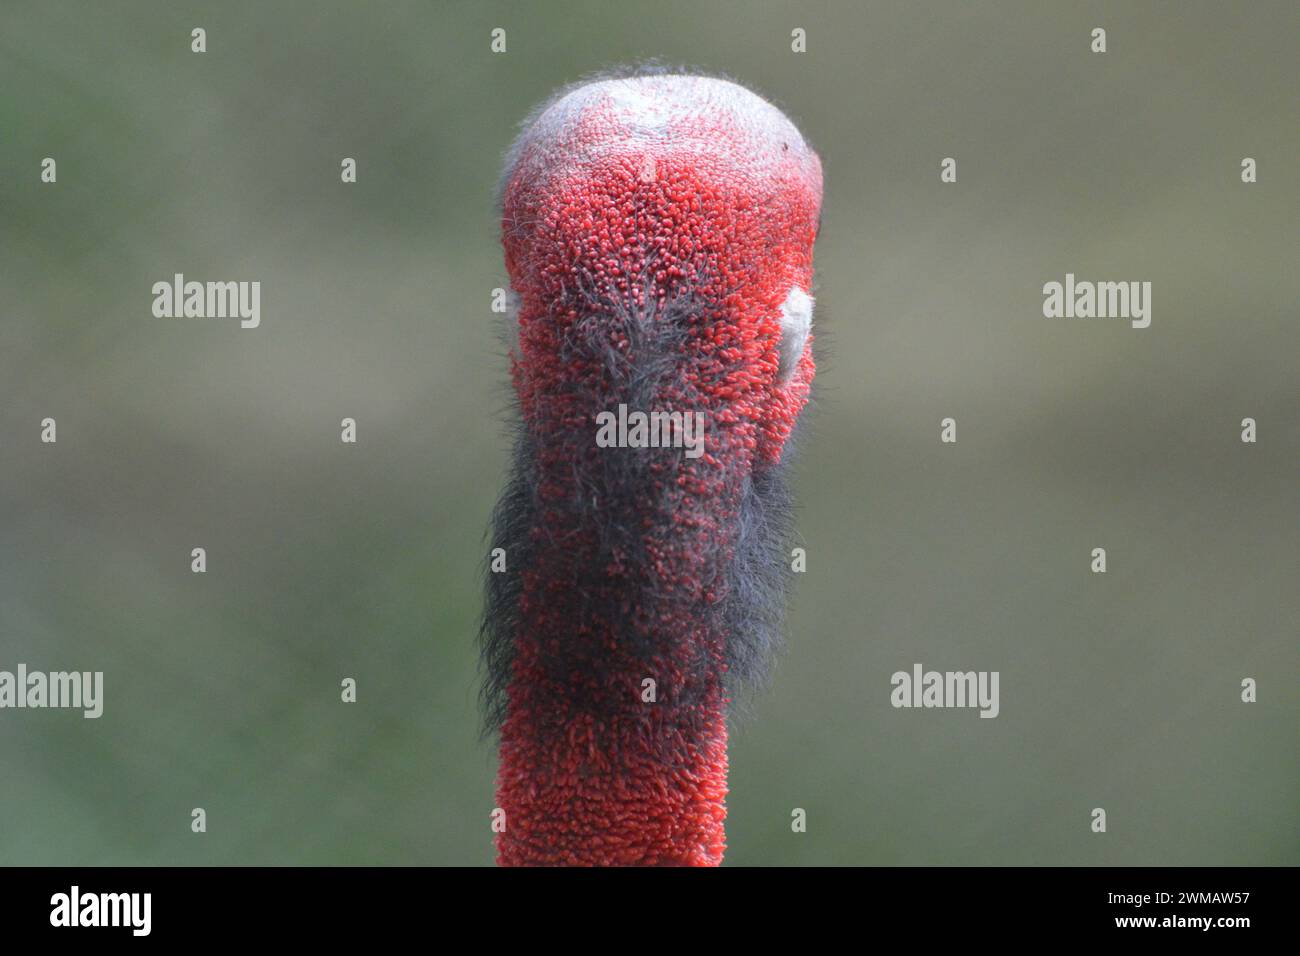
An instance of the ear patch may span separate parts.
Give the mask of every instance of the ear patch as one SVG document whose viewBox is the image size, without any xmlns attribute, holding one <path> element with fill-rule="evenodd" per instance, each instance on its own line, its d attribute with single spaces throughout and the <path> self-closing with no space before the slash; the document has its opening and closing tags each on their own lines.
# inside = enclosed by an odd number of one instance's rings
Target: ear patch
<svg viewBox="0 0 1300 956">
<path fill-rule="evenodd" d="M 802 355 L 811 328 L 814 303 L 813 298 L 795 285 L 790 290 L 781 307 L 781 328 L 782 332 L 779 350 L 778 384 L 784 385 L 792 376 Z"/>
</svg>

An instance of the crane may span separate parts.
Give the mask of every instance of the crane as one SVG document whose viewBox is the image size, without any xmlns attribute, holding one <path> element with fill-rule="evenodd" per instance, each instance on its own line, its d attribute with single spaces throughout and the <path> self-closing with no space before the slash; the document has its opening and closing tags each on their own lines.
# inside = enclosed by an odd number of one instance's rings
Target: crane
<svg viewBox="0 0 1300 956">
<path fill-rule="evenodd" d="M 488 724 L 499 736 L 497 859 L 501 865 L 718 865 L 725 851 L 728 709 L 740 688 L 759 680 L 780 638 L 789 570 L 790 499 L 785 476 L 788 440 L 808 399 L 815 369 L 811 345 L 813 250 L 821 219 L 822 173 L 819 157 L 781 110 L 739 84 L 716 77 L 662 70 L 600 77 L 564 89 L 532 113 L 507 156 L 500 197 L 504 258 L 516 304 L 509 370 L 519 413 L 510 475 L 494 513 L 490 540 L 506 557 L 504 571 L 488 573 L 481 639 Z M 599 418 L 660 415 L 668 438 L 682 438 L 680 421 L 704 426 L 695 455 L 685 441 L 637 442 L 630 427 L 598 443 Z"/>
</svg>

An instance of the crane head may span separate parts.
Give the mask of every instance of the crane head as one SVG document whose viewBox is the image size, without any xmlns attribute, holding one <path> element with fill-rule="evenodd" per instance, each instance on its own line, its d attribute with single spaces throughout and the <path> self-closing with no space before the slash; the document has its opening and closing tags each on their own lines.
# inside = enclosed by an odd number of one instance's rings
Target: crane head
<svg viewBox="0 0 1300 956">
<path fill-rule="evenodd" d="M 567 90 L 529 118 L 508 158 L 501 197 L 506 266 L 519 301 L 516 379 L 528 415 L 530 397 L 546 392 L 556 376 L 572 377 L 582 349 L 565 353 L 586 313 L 628 310 L 685 325 L 676 337 L 684 374 L 696 377 L 691 397 L 722 421 L 734 421 L 757 464 L 776 459 L 807 397 L 814 370 L 811 349 L 813 247 L 820 221 L 822 176 L 820 160 L 791 121 L 775 106 L 735 82 L 706 76 L 657 74 L 594 81 Z M 616 350 L 632 348 L 625 330 L 605 323 L 603 347 Z"/>
</svg>

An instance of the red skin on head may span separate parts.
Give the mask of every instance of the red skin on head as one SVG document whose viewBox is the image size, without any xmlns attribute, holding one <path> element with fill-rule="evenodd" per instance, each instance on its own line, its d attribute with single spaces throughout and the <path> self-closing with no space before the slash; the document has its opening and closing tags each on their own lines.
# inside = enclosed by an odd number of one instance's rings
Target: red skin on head
<svg viewBox="0 0 1300 956">
<path fill-rule="evenodd" d="M 782 305 L 791 289 L 810 290 L 821 197 L 821 164 L 791 123 L 774 107 L 735 84 L 701 77 L 657 76 L 589 83 L 554 103 L 524 132 L 509 171 L 504 195 L 503 242 L 511 283 L 520 297 L 519 342 L 512 370 L 525 427 L 535 447 L 540 513 L 530 538 L 534 559 L 521 572 L 520 617 L 501 739 L 498 803 L 507 816 L 497 844 L 500 864 L 717 865 L 725 849 L 726 744 L 725 635 L 707 612 L 723 598 L 740 493 L 752 469 L 777 461 L 807 397 L 814 372 L 810 338 L 788 381 L 778 381 Z M 592 575 L 600 533 L 571 506 L 576 496 L 615 496 L 619 489 L 601 487 L 602 458 L 624 450 L 596 448 L 594 416 L 611 402 L 607 368 L 567 347 L 593 296 L 647 311 L 687 294 L 706 305 L 689 326 L 676 371 L 655 394 L 656 407 L 703 412 L 707 423 L 704 456 L 650 466 L 634 496 L 620 498 L 618 519 L 639 530 L 638 558 L 617 553 Z M 634 348 L 614 329 L 608 346 L 632 357 Z M 641 697 L 646 677 L 658 686 L 653 704 Z"/>
</svg>

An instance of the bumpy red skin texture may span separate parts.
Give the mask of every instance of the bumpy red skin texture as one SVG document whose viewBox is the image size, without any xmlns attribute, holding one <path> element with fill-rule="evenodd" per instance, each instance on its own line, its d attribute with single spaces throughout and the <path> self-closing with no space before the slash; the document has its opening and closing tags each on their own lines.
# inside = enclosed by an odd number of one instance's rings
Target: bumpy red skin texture
<svg viewBox="0 0 1300 956">
<path fill-rule="evenodd" d="M 497 799 L 507 824 L 496 840 L 501 865 L 718 865 L 725 849 L 727 769 L 724 636 L 704 611 L 725 597 L 726 574 L 743 475 L 778 458 L 808 394 L 814 371 L 810 340 L 789 381 L 778 382 L 780 307 L 792 287 L 810 290 L 821 197 L 821 164 L 789 124 L 746 114 L 751 96 L 702 96 L 661 79 L 641 82 L 635 104 L 594 93 L 526 132 L 504 194 L 503 241 L 509 275 L 521 301 L 513 377 L 526 427 L 535 440 L 542 512 L 532 535 L 534 561 L 523 573 L 520 619 L 501 740 Z M 587 611 L 576 628 L 571 584 L 596 551 L 595 534 L 567 503 L 584 475 L 599 474 L 595 456 L 621 453 L 595 447 L 594 402 L 605 387 L 598 363 L 565 363 L 559 358 L 566 334 L 580 316 L 571 293 L 580 287 L 636 305 L 647 295 L 666 300 L 688 288 L 717 310 L 694 325 L 682 355 L 684 384 L 658 396 L 663 406 L 699 408 L 706 416 L 706 453 L 661 470 L 626 519 L 644 527 L 644 562 L 630 568 L 617 557 L 601 571 L 599 591 L 584 602 L 623 602 L 617 620 Z M 656 680 L 658 701 L 642 701 L 642 679 Z"/>
</svg>

